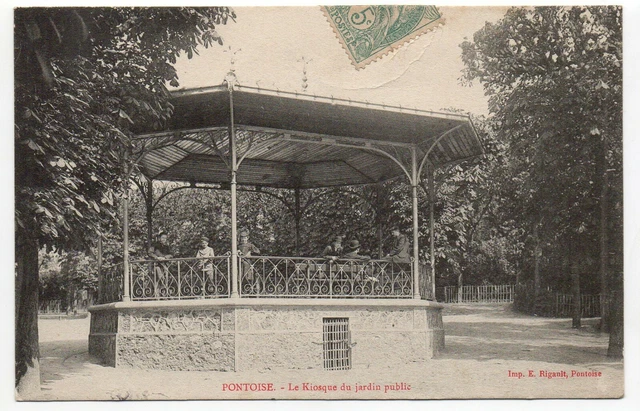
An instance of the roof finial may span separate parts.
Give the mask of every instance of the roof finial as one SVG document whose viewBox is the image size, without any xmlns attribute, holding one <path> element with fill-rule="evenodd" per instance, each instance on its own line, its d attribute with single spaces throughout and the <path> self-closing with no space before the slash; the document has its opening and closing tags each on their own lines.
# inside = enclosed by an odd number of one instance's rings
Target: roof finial
<svg viewBox="0 0 640 411">
<path fill-rule="evenodd" d="M 230 70 L 231 72 L 235 72 L 235 68 L 236 54 L 242 50 L 240 49 L 233 51 L 233 50 L 231 46 L 230 47 L 229 45 L 227 50 L 223 50 L 223 52 L 227 52 L 231 53 L 230 60 Z"/>
<path fill-rule="evenodd" d="M 308 59 L 304 56 L 302 56 L 298 61 L 298 62 L 302 61 L 303 63 L 303 70 L 302 85 L 302 89 L 304 93 L 308 87 L 307 68 L 307 64 L 313 59 Z"/>
<path fill-rule="evenodd" d="M 229 90 L 234 90 L 235 86 L 239 85 L 235 72 L 231 71 L 229 71 L 226 75 L 224 81 L 224 82 L 227 86 Z"/>
<path fill-rule="evenodd" d="M 226 74 L 224 82 L 226 83 L 229 89 L 233 89 L 237 85 L 239 85 L 235 71 L 235 67 L 236 53 L 242 51 L 240 49 L 233 51 L 230 45 L 227 50 L 224 50 L 224 52 L 228 52 L 231 54 L 230 61 L 230 68 L 228 73 Z"/>
</svg>

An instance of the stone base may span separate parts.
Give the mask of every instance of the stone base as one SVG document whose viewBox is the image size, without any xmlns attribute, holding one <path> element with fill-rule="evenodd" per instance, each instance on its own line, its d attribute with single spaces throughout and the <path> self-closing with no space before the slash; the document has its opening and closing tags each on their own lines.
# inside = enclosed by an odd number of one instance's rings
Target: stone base
<svg viewBox="0 0 640 411">
<path fill-rule="evenodd" d="M 397 365 L 431 358 L 444 348 L 444 331 L 440 304 L 421 300 L 250 299 L 219 299 L 213 300 L 122 302 L 91 307 L 91 330 L 89 338 L 89 353 L 102 359 L 109 366 L 149 369 L 239 371 L 273 368 L 300 369 L 323 369 L 323 318 L 348 318 L 350 336 L 352 368 L 365 368 L 371 365 Z"/>
</svg>

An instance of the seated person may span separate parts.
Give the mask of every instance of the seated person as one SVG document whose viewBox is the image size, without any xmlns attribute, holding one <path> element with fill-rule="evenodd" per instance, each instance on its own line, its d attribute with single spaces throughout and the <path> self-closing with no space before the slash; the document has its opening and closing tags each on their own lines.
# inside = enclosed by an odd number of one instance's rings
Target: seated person
<svg viewBox="0 0 640 411">
<path fill-rule="evenodd" d="M 341 256 L 343 252 L 342 239 L 342 235 L 336 235 L 333 242 L 325 247 L 322 256 L 334 260 Z"/>
<path fill-rule="evenodd" d="M 358 240 L 355 239 L 350 241 L 345 250 L 346 252 L 340 258 L 347 259 L 352 259 L 364 261 L 371 259 L 369 256 L 359 254 L 360 244 Z"/>
<path fill-rule="evenodd" d="M 411 263 L 411 257 L 409 253 L 410 244 L 407 236 L 401 233 L 399 227 L 394 227 L 392 230 L 392 234 L 395 239 L 393 249 L 383 259 L 397 263 Z"/>
</svg>

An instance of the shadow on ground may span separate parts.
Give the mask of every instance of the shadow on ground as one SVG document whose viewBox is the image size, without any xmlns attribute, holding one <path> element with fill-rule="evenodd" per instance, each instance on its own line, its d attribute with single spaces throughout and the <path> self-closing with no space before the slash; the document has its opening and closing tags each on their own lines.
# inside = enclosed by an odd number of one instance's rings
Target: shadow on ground
<svg viewBox="0 0 640 411">
<path fill-rule="evenodd" d="M 65 316 L 57 318 L 40 317 L 38 322 L 40 338 L 40 362 L 42 391 L 48 391 L 53 383 L 74 376 L 86 376 L 91 374 L 93 368 L 102 366 L 99 359 L 93 357 L 88 354 L 88 339 L 90 320 L 89 316 Z"/>
<path fill-rule="evenodd" d="M 102 366 L 100 360 L 88 354 L 87 340 L 68 340 L 64 341 L 52 341 L 40 343 L 41 360 L 40 358 L 42 390 L 44 391 L 48 390 L 48 384 L 56 380 L 61 380 L 74 375 L 90 375 L 90 370 L 86 367 L 95 366 Z"/>
<path fill-rule="evenodd" d="M 446 350 L 434 360 L 417 362 L 394 367 L 355 367 L 349 371 L 295 370 L 280 368 L 233 373 L 217 372 L 145 370 L 107 367 L 87 354 L 90 318 L 73 320 L 41 319 L 39 323 L 41 356 L 42 394 L 34 399 L 42 401 L 67 400 L 117 400 L 212 399 L 339 399 L 512 398 L 616 398 L 622 395 L 624 376 L 621 362 L 611 362 L 605 355 L 609 336 L 593 332 L 594 319 L 585 320 L 586 327 L 581 330 L 572 330 L 570 320 L 532 317 L 513 312 L 508 305 L 446 305 L 444 312 Z M 346 394 L 321 394 L 312 398 L 308 392 L 292 393 L 283 388 L 272 393 L 228 392 L 221 388 L 229 382 L 273 382 L 277 385 L 312 383 L 317 384 L 374 382 L 383 384 L 400 382 L 410 384 L 412 391 L 399 391 L 381 396 L 365 392 Z M 507 374 L 512 370 L 580 370 L 602 371 L 602 378 L 554 380 L 538 378 L 513 379 Z"/>
<path fill-rule="evenodd" d="M 480 361 L 497 360 L 512 360 L 535 361 L 572 365 L 601 363 L 616 364 L 622 369 L 622 364 L 607 357 L 608 334 L 596 332 L 595 327 L 600 319 L 583 319 L 581 330 L 571 329 L 571 319 L 562 319 L 534 317 L 513 311 L 510 304 L 506 304 L 501 307 L 494 305 L 447 305 L 442 313 L 445 327 L 445 350 L 436 359 L 467 359 Z"/>
</svg>

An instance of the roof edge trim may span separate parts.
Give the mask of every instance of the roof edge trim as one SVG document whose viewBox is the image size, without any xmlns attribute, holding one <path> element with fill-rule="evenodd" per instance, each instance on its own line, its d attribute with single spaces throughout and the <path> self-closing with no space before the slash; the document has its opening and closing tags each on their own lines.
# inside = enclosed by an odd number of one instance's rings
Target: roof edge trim
<svg viewBox="0 0 640 411">
<path fill-rule="evenodd" d="M 375 103 L 354 100 L 342 98 L 312 95 L 296 92 L 268 89 L 248 86 L 236 85 L 233 90 L 257 94 L 286 97 L 303 100 L 361 108 L 378 109 L 393 112 L 418 115 L 429 116 L 437 118 L 461 121 L 470 120 L 467 115 L 434 111 L 421 109 Z M 216 92 L 228 91 L 227 85 L 219 85 L 217 86 L 212 86 L 171 91 L 171 95 L 176 98 L 194 95 L 199 95 Z"/>
</svg>

